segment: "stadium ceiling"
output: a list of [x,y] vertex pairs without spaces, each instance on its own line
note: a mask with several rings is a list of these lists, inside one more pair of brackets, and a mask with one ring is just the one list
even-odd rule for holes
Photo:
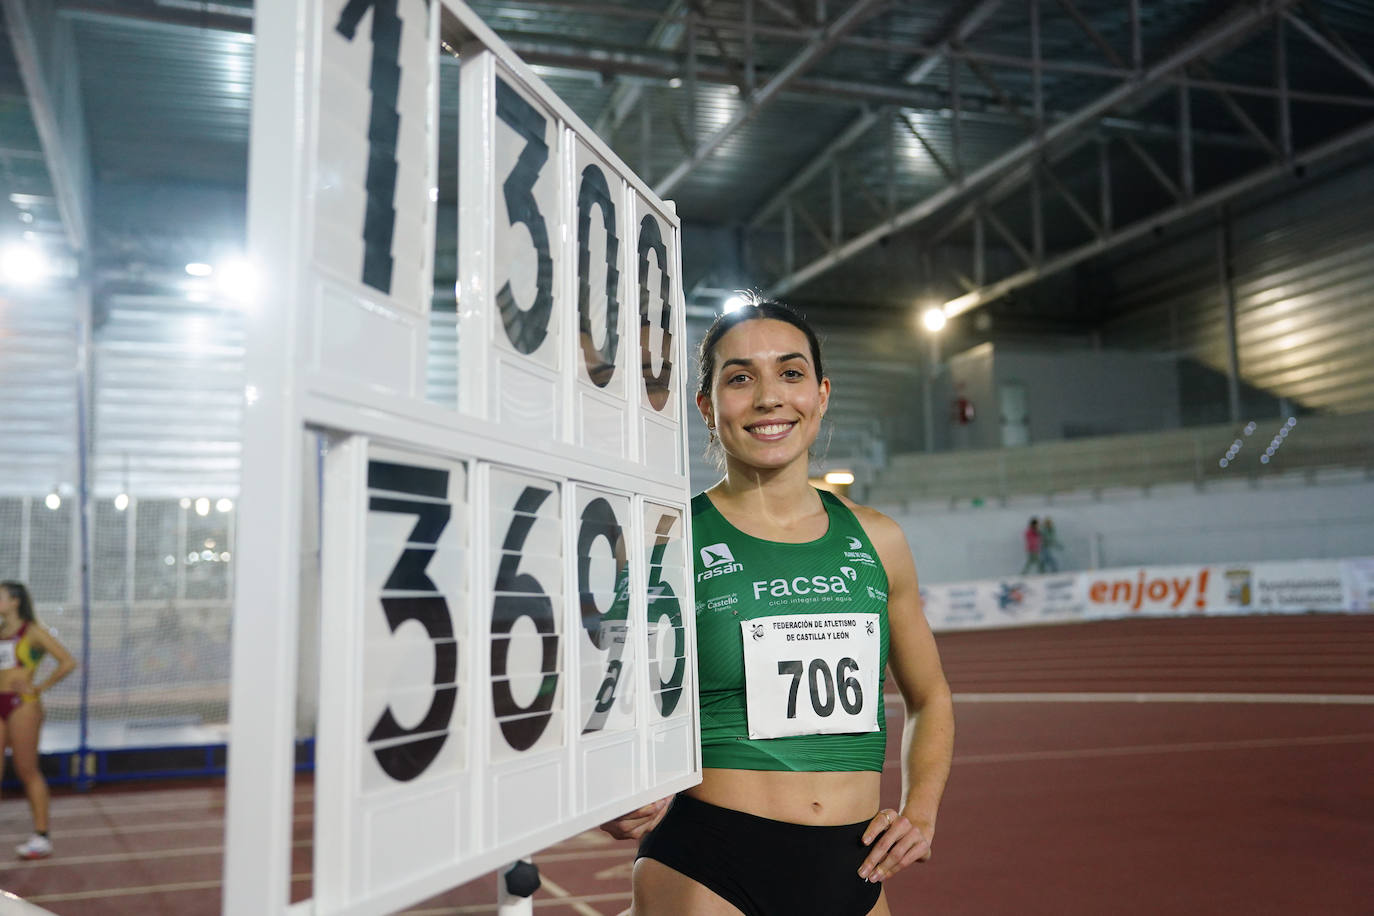
[[[689,294],[699,303],[742,283],[798,299],[894,305],[942,301],[949,315],[984,306],[1131,244],[1146,244],[1173,223],[1207,218],[1250,195],[1280,193],[1313,170],[1374,155],[1374,8],[1362,0],[802,0],[469,0],[476,11],[662,196],[674,200],[688,230],[724,237],[735,256],[730,270],[702,264],[688,274]],[[0,62],[0,182],[14,212],[0,213],[0,234],[24,217],[103,260],[133,257],[137,245],[109,230],[92,221],[83,175],[95,184],[142,180],[230,187],[246,183],[252,4],[241,0],[0,0],[8,35]],[[83,130],[63,130],[65,85],[76,85]],[[44,43],[60,40],[74,51],[42,62]],[[457,67],[445,67],[445,86],[455,87]]]

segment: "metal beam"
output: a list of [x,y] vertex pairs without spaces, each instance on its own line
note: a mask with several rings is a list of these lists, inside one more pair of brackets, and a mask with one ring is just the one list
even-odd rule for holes
[[[605,106],[592,128],[601,137],[610,137],[625,120],[640,101],[643,93],[643,85],[617,81]],[[672,0],[661,14],[646,41],[648,47],[671,49],[676,47],[682,35],[682,26],[675,18],[684,5],[682,0]]]
[[[30,113],[37,132],[68,243],[76,254],[87,252],[89,243],[89,160],[84,141],[84,116],[80,109],[75,53],[70,52],[50,58],[57,45],[56,29],[68,28],[47,3],[39,4],[43,21],[35,21],[25,0],[0,0],[18,69],[25,87]],[[49,74],[58,74],[67,85],[52,85]],[[37,27],[46,27],[45,41],[41,41]]]
[[[953,317],[996,300],[1012,292],[1147,235],[1156,229],[1219,206],[1272,182],[1288,176],[1289,170],[1286,164],[1278,163],[1263,167],[1242,178],[1188,201],[1142,219],[1101,239],[1068,251],[1050,259],[1038,269],[1028,269],[946,302],[942,307],[948,317]],[[1295,155],[1295,164],[1311,165],[1374,141],[1374,122]]]
[[818,176],[838,153],[847,148],[867,133],[883,117],[879,109],[866,109],[817,155],[800,170],[749,219],[747,224],[751,228],[757,228],[780,211],[785,201]]
[[1361,60],[1343,50],[1302,19],[1291,12],[1285,12],[1284,19],[1302,33],[1309,40],[1360,79],[1374,88],[1374,71]]
[[858,0],[821,31],[793,60],[766,83],[743,100],[739,109],[729,122],[699,145],[697,149],[674,168],[654,188],[655,193],[666,198],[689,173],[713,154],[726,140],[776,98],[779,93],[826,54],[843,34],[861,24],[881,0]]
[[1223,307],[1227,352],[1227,384],[1230,419],[1232,423],[1238,423],[1240,418],[1240,401],[1239,352],[1237,326],[1237,305],[1233,279],[1231,233],[1230,218],[1226,208],[1222,206],[1217,235],[1217,252],[1219,291]]
[[1048,147],[1080,132],[1106,113],[1167,76],[1263,27],[1273,16],[1299,0],[1267,0],[1258,4],[1247,6],[1143,71],[1138,78],[1109,91],[1065,119],[1047,128],[1042,137],[1032,137],[968,175],[961,186],[947,188],[928,197],[889,220],[860,234],[833,251],[775,282],[767,291],[770,296],[780,296],[855,256],[894,232],[923,221],[953,203],[1041,154]]
[[[781,190],[772,196],[748,221],[749,228],[756,228],[772,216],[786,198],[794,194],[816,177],[828,162],[865,134],[880,116],[877,112],[865,110],[816,156],[789,179]],[[938,45],[934,52],[907,70],[901,81],[909,86],[923,83],[951,50],[954,43],[970,37],[997,8],[1003,0],[981,0],[953,29],[951,35]],[[954,125],[959,125],[959,107],[956,95]]]

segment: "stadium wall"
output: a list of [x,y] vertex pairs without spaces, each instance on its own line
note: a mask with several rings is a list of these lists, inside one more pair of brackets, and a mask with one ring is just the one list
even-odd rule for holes
[[1012,497],[999,504],[975,505],[969,501],[885,504],[881,493],[870,494],[869,503],[895,518],[907,534],[923,584],[995,578],[1018,573],[1025,561],[1022,534],[1030,517],[1052,517],[1061,548],[1053,553],[1061,571],[1141,565],[1194,564],[1336,558],[1374,554],[1374,518],[1367,508],[1374,504],[1374,481],[1361,471],[1269,478],[1259,487],[1244,479],[1208,483],[1201,488],[1187,484],[1114,491],[1060,493],[1050,497]]

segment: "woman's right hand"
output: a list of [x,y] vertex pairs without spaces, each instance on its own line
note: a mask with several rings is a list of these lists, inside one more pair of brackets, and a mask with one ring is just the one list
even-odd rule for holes
[[616,839],[638,839],[655,827],[662,818],[671,801],[671,797],[665,797],[619,817],[600,825],[600,829]]

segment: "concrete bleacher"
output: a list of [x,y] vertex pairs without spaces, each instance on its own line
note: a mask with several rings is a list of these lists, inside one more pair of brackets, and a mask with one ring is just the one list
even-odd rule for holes
[[[1307,482],[1317,475],[1374,475],[1374,412],[1347,415],[1299,417],[1267,465],[1259,460],[1288,418],[1256,419],[1253,433],[1229,424],[1033,444],[1014,448],[892,455],[886,467],[875,472],[867,494],[870,501],[891,504],[968,499],[1005,500],[1020,494],[1046,494],[1183,484],[1223,484],[1230,480],[1247,483],[1289,480]],[[1223,467],[1220,463],[1237,439],[1243,446]]]

